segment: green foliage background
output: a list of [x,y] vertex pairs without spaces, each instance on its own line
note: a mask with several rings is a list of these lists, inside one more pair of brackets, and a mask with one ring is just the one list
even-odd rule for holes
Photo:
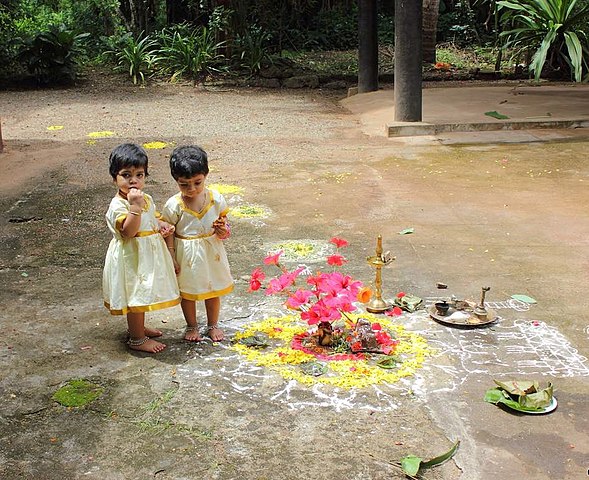
[[[295,61],[308,58],[311,52],[321,53],[321,64],[333,57],[336,63],[347,57],[353,60],[357,44],[357,2],[349,0],[208,0],[23,0],[2,0],[0,4],[0,60],[6,67],[0,70],[0,84],[43,77],[47,83],[76,78],[81,66],[91,63],[104,63],[128,72],[130,79],[140,84],[153,75],[186,76],[194,80],[216,72],[253,75],[278,57]],[[589,6],[589,0],[515,0],[511,1],[485,0],[440,0],[437,40],[451,46],[450,52],[442,56],[445,62],[458,49],[471,52],[462,59],[480,58],[490,51],[499,52],[506,45],[514,47],[514,17],[504,14],[507,3],[529,3],[541,10],[544,4],[576,3],[575,10],[586,10]],[[540,48],[541,35],[518,35],[517,49],[503,50],[500,59],[509,64],[520,63],[531,66],[537,76],[546,68],[567,78],[574,72],[577,80],[587,78],[587,60],[589,53],[586,32],[589,28],[589,19],[585,16],[567,24],[568,34],[562,37],[566,41],[555,41],[545,48],[546,57],[545,64],[532,63],[533,54]],[[78,39],[67,54],[69,74],[54,78],[51,71],[33,74],[22,59],[31,57],[30,47],[38,36],[59,29]],[[394,2],[378,0],[379,43],[391,51],[394,40]],[[173,66],[170,56],[180,58],[176,46],[190,44],[190,40],[203,33],[203,27],[211,34],[199,42],[191,42],[192,54],[184,54],[185,62]],[[165,32],[171,28],[185,29],[172,47],[164,42]],[[353,52],[348,56],[330,55],[330,52]],[[343,68],[353,73],[357,67],[349,64]],[[55,45],[54,52],[62,50],[68,45]],[[572,50],[570,38],[578,39]],[[59,57],[45,63],[60,62]],[[306,65],[312,68],[312,61]]]

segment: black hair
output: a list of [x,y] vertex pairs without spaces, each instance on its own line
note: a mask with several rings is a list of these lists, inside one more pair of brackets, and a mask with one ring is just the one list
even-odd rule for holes
[[109,159],[109,171],[114,180],[121,170],[126,167],[144,167],[146,177],[148,174],[148,157],[146,151],[140,145],[129,143],[118,145],[111,153]]
[[200,147],[196,145],[189,145],[175,148],[170,157],[170,168],[172,177],[177,180],[179,178],[190,178],[201,173],[206,176],[209,172],[207,153]]

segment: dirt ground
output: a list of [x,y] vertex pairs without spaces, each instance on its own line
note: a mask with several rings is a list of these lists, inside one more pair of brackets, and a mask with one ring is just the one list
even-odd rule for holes
[[[363,135],[356,118],[339,104],[345,92],[209,89],[164,84],[141,88],[92,78],[79,87],[62,90],[0,92],[0,114],[6,147],[1,156],[0,326],[0,477],[4,479],[120,478],[197,479],[379,479],[406,478],[393,463],[409,453],[428,459],[447,450],[456,439],[462,444],[453,460],[423,473],[425,479],[585,479],[589,468],[588,343],[586,278],[589,271],[589,226],[586,219],[588,168],[585,141],[528,145],[466,145],[414,144]],[[383,273],[385,293],[408,291],[430,300],[440,295],[436,281],[447,282],[450,292],[477,299],[482,285],[492,285],[489,297],[503,319],[496,328],[473,331],[454,330],[431,321],[426,314],[404,315],[397,320],[425,337],[438,352],[416,376],[394,385],[356,391],[302,386],[243,361],[226,343],[183,343],[183,321],[179,307],[148,314],[148,325],[162,329],[168,349],[154,357],[128,351],[123,342],[126,325],[123,317],[111,317],[101,304],[102,261],[110,238],[103,217],[114,190],[106,165],[110,150],[123,141],[168,143],[164,148],[150,150],[150,175],[147,190],[160,206],[176,190],[166,164],[174,145],[197,143],[210,153],[210,183],[238,185],[244,192],[227,197],[231,205],[262,205],[271,213],[265,218],[232,218],[233,234],[227,246],[237,290],[223,301],[222,322],[228,337],[251,321],[278,310],[269,299],[247,293],[247,277],[273,242],[306,240],[322,242],[337,234],[350,242],[348,271],[368,284],[375,274],[366,263],[379,233],[397,260]],[[549,415],[513,415],[481,400],[486,389],[501,375],[531,377],[555,382],[560,407]],[[64,408],[51,397],[68,379],[85,378],[105,388],[99,399],[83,408]],[[537,298],[538,306],[508,303],[515,292]],[[89,132],[114,132],[112,137],[91,139]],[[415,234],[401,236],[397,232],[414,226]]]

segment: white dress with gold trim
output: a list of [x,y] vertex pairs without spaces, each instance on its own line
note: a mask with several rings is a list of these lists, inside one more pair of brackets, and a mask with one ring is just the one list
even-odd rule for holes
[[162,212],[162,219],[175,226],[175,242],[176,260],[180,266],[180,272],[178,276],[178,282],[182,298],[189,300],[203,300],[228,294],[233,290],[234,285],[223,241],[215,235],[213,228],[213,222],[222,216],[226,216],[229,209],[224,198],[217,190],[207,190],[208,201],[200,212],[193,211],[184,204],[180,193],[176,194],[167,201]]
[[114,315],[152,311],[177,305],[180,301],[179,293],[172,260],[160,231],[153,199],[145,193],[145,206],[142,213],[139,231],[133,238],[126,239],[119,233],[123,223],[129,214],[130,208],[128,201],[118,196],[113,198],[106,214],[107,225],[113,236],[107,251],[103,273],[103,294],[105,307]]

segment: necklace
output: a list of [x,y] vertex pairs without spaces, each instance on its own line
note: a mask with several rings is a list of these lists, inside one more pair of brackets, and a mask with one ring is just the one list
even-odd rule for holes
[[201,212],[207,204],[207,191],[205,190],[195,198],[188,198],[182,195],[182,200],[188,207],[197,212]]

